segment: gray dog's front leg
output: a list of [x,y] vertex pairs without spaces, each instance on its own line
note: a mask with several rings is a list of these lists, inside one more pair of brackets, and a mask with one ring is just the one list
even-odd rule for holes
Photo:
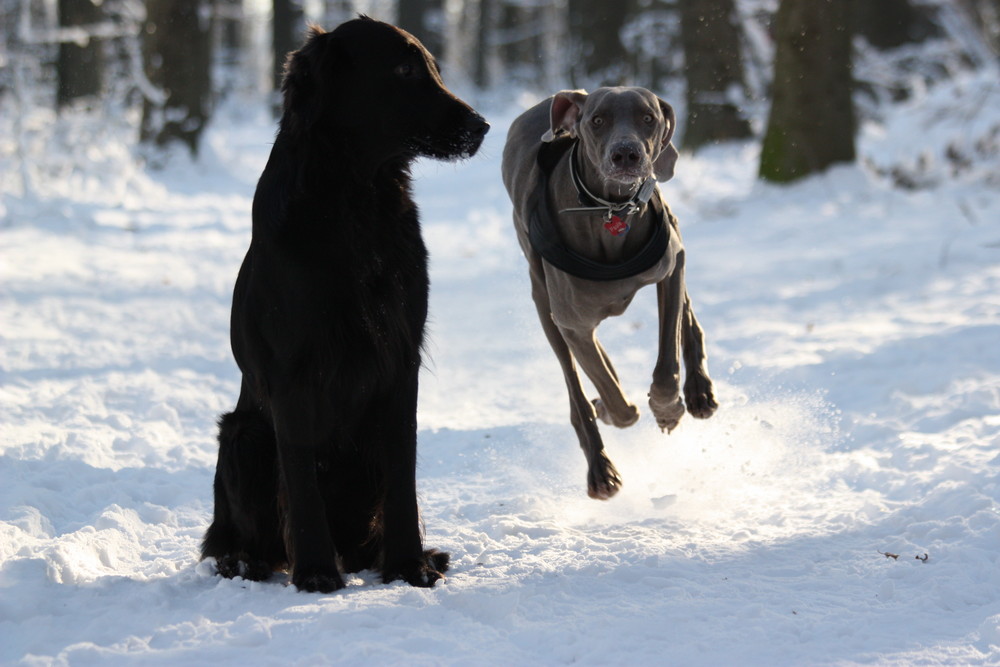
[[703,419],[711,417],[718,407],[713,390],[713,384],[708,372],[703,330],[696,317],[688,295],[685,290],[685,304],[682,322],[683,355],[685,368],[684,398],[689,413],[696,418]]
[[661,429],[670,432],[677,426],[684,412],[684,404],[681,398],[680,385],[681,328],[684,311],[686,290],[684,283],[684,250],[677,251],[675,267],[671,274],[657,284],[657,291],[659,318],[659,344],[658,357],[649,394],[649,405]]

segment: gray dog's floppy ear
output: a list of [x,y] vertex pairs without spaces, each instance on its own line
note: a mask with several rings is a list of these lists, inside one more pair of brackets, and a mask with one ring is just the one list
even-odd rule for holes
[[550,110],[550,129],[543,134],[541,141],[549,143],[566,132],[572,137],[576,137],[576,127],[588,94],[582,90],[564,90],[556,94],[552,99]]
[[659,156],[654,161],[653,170],[658,181],[663,182],[670,180],[673,176],[676,162],[679,154],[671,142],[675,129],[676,122],[674,110],[668,103],[657,97],[665,121],[664,128],[664,135],[661,140]]

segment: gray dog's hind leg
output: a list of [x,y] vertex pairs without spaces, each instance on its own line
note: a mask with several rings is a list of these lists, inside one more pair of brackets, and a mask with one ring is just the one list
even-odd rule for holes
[[639,409],[625,397],[609,359],[596,337],[596,331],[574,331],[560,328],[560,332],[580,366],[598,390],[601,399],[594,399],[593,404],[599,418],[606,423],[621,428],[629,427],[639,419]]
[[620,385],[620,381],[609,356],[595,335],[594,342],[603,360],[605,368],[613,379],[624,400],[625,412],[614,415],[607,408],[608,403],[602,398],[593,399],[592,402],[599,418],[606,424],[622,428],[633,425],[639,418],[639,409],[626,399]]
[[603,442],[597,427],[594,409],[584,393],[572,354],[557,326],[552,319],[550,305],[539,258],[528,256],[531,269],[532,295],[544,333],[562,369],[570,402],[570,419],[588,463],[588,495],[592,498],[604,500],[612,498],[620,489],[622,482],[618,472],[605,453]]

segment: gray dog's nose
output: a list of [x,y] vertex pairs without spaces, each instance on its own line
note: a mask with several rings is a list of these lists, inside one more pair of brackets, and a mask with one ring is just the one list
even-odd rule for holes
[[641,160],[641,148],[635,143],[628,142],[616,145],[613,149],[610,157],[612,162],[616,167],[623,168],[629,168],[637,166]]

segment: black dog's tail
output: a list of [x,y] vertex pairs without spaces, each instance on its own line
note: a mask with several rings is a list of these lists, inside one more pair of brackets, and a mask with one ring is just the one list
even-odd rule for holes
[[280,526],[276,444],[273,428],[259,410],[238,410],[221,416],[219,423],[219,450],[214,487],[215,511],[213,522],[206,533],[201,550],[202,558],[216,557],[223,576],[246,575],[242,572],[223,573],[225,567],[237,567],[266,570],[269,576],[270,571],[285,564],[286,556]]

